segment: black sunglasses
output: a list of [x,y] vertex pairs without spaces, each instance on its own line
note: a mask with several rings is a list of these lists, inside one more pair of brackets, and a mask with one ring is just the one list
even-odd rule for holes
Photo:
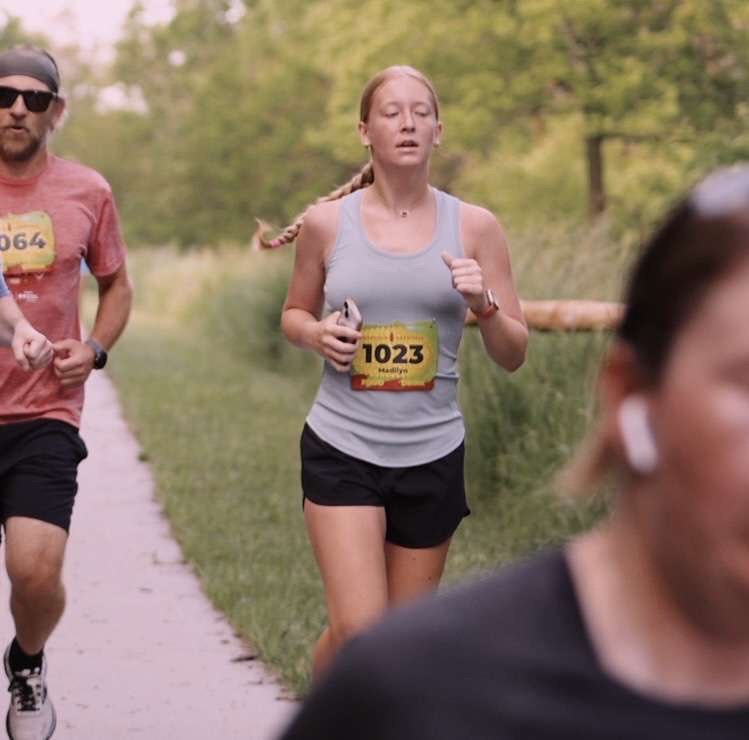
[[0,108],[5,109],[10,108],[15,102],[20,94],[28,111],[36,113],[40,113],[46,111],[51,103],[57,96],[55,93],[47,91],[29,90],[20,90],[12,87],[0,86]]

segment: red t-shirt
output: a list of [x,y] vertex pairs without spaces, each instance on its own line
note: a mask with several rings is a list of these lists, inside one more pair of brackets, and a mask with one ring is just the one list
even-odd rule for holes
[[[44,171],[33,179],[21,180],[0,178],[0,259],[7,284],[25,315],[33,325],[53,342],[68,338],[80,339],[79,311],[81,260],[85,260],[93,276],[104,277],[116,272],[125,261],[125,247],[111,190],[107,182],[95,170],[51,155]],[[83,388],[64,389],[56,377],[51,366],[41,371],[28,373],[18,368],[9,349],[0,347],[0,424],[43,418],[58,419],[79,426],[84,396]]]

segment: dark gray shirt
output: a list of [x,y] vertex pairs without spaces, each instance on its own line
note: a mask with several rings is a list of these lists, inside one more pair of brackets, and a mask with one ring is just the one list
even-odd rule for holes
[[746,740],[749,736],[749,706],[723,711],[692,705],[657,702],[612,680],[600,667],[585,628],[566,562],[561,551],[548,551],[481,581],[394,613],[367,635],[354,640],[342,653],[327,678],[310,696],[282,740],[668,740]]

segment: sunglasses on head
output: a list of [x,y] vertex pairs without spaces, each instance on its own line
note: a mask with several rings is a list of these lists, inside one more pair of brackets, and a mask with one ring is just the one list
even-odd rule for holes
[[55,93],[47,91],[29,90],[20,90],[16,88],[4,86],[0,86],[0,108],[6,109],[12,107],[19,95],[23,97],[24,104],[29,112],[40,113],[46,111],[51,103],[57,96]]
[[691,193],[691,203],[702,216],[719,218],[732,213],[749,209],[749,167],[745,164],[740,164],[729,167],[725,167],[714,172],[698,184]]

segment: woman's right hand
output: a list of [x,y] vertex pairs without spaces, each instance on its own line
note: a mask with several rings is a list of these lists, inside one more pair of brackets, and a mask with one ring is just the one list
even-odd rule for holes
[[315,350],[339,372],[349,372],[355,354],[358,348],[361,337],[361,332],[337,323],[341,312],[335,311],[323,319],[313,324],[314,330],[314,340],[311,344]]

